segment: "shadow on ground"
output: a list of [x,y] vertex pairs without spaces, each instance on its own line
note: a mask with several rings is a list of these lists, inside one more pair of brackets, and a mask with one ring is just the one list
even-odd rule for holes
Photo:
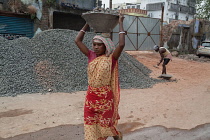
[[[124,123],[123,125],[119,125],[120,130],[125,133],[124,134],[124,140],[210,140],[210,124],[206,124],[200,125],[192,129],[188,130],[179,129],[173,128],[166,128],[162,126],[156,126],[145,128],[139,129],[132,132],[127,132],[134,124],[130,125],[130,123],[128,127],[124,127],[126,126]],[[40,130],[39,131],[25,134],[22,134],[14,137],[6,138],[0,138],[2,140],[83,140],[84,138],[84,133],[83,124],[79,124],[81,125],[64,125],[51,128],[48,128]],[[112,140],[111,136],[108,140]]]

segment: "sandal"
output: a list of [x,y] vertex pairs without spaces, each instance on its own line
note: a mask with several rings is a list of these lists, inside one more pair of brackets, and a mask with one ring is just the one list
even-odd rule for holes
[[115,136],[113,136],[114,140],[123,140],[123,137],[121,132],[119,132],[119,135]]

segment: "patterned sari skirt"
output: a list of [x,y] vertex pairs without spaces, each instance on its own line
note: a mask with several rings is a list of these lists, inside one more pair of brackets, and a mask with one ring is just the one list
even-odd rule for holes
[[119,134],[119,133],[116,129],[116,125],[117,119],[116,114],[114,102],[114,96],[110,86],[105,86],[97,88],[92,87],[88,85],[88,88],[85,101],[84,110],[84,124],[85,136],[85,140],[105,140],[110,136],[115,136]]

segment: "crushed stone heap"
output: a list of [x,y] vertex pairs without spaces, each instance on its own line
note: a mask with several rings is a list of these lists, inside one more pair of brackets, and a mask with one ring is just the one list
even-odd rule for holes
[[[14,40],[7,40],[3,38],[0,38],[0,96],[15,96],[19,94],[28,93],[36,93],[57,92],[64,92],[71,93],[75,91],[85,91],[87,88],[87,59],[79,50],[75,44],[74,40],[78,32],[77,31],[67,30],[54,29],[41,32],[31,39],[25,37]],[[156,83],[162,81],[157,79],[153,79],[149,77],[150,70],[127,53],[123,52],[119,60],[120,87],[123,89],[136,88],[150,88]],[[86,33],[84,40],[84,43],[91,49],[91,41],[95,33]]]

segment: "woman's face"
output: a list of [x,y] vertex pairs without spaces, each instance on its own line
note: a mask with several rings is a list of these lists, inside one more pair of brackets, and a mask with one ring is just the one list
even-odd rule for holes
[[98,56],[105,54],[106,50],[106,48],[104,44],[105,43],[100,43],[92,41],[94,42],[92,44],[93,50],[96,54]]

